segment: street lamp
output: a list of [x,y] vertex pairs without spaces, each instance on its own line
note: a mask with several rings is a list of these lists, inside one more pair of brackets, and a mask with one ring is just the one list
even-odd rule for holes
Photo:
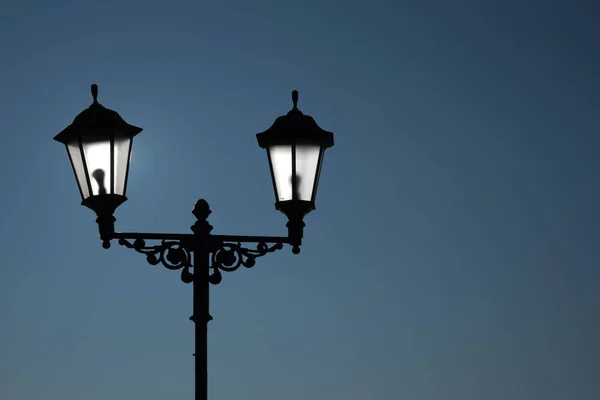
[[[126,191],[133,138],[143,129],[126,123],[119,114],[100,105],[97,100],[98,88],[94,83],[92,87],[93,104],[79,114],[74,122],[53,138],[65,145],[82,198],[82,204],[96,212],[102,246],[108,250],[112,239],[118,239],[119,244],[146,255],[146,261],[153,265],[162,264],[168,269],[181,271],[181,278],[184,283],[193,283],[193,315],[189,318],[195,323],[195,400],[207,400],[207,324],[212,318],[209,313],[209,284],[219,284],[222,279],[221,271],[235,271],[241,266],[248,268],[254,267],[256,258],[283,248],[284,243],[291,245],[293,254],[299,254],[303,234],[303,217],[315,208],[315,198],[325,150],[333,145],[333,133],[322,130],[310,116],[305,115],[297,108],[298,92],[292,91],[293,109],[285,115],[278,118],[269,129],[256,135],[260,147],[266,149],[276,198],[275,207],[287,216],[288,237],[217,235],[210,234],[213,228],[207,220],[211,211],[207,202],[202,199],[197,201],[192,212],[197,220],[191,227],[192,233],[182,234],[114,232],[115,209],[126,200]],[[256,243],[255,248],[244,247],[242,243]],[[161,242],[157,244],[146,244],[148,240]]]

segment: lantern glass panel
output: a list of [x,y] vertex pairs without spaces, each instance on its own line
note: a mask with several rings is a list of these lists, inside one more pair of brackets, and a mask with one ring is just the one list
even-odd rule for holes
[[126,183],[130,153],[132,138],[122,134],[115,134],[114,141],[114,194],[125,195],[126,187]]
[[90,191],[87,182],[84,163],[83,161],[78,139],[73,139],[67,146],[67,150],[73,167],[77,182],[81,191],[82,199],[83,200],[90,196]]
[[283,201],[292,200],[292,149],[292,145],[273,145],[268,149],[271,162],[273,178],[275,185],[277,201]]
[[313,201],[313,189],[315,189],[315,181],[317,177],[319,162],[319,155],[322,147],[318,144],[304,144],[298,143],[296,146],[296,158],[297,194],[297,199],[304,201]]
[[82,137],[82,145],[84,152],[85,161],[90,182],[92,195],[111,194],[111,142],[109,136],[103,137]]

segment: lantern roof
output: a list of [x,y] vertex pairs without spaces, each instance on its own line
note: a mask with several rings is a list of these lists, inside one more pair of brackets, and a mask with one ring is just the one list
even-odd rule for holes
[[106,136],[106,134],[121,133],[133,137],[142,131],[142,128],[128,124],[117,112],[106,108],[97,102],[98,90],[98,86],[94,83],[91,88],[93,99],[93,103],[76,117],[71,125],[70,125],[53,138],[55,140],[65,144],[84,133],[91,136]]
[[292,91],[293,108],[285,115],[278,117],[270,128],[263,132],[257,134],[258,145],[262,148],[266,148],[272,145],[281,144],[289,144],[292,139],[302,139],[321,144],[327,148],[333,146],[334,142],[332,132],[326,131],[320,128],[312,117],[304,114],[297,108],[298,98],[298,90]]

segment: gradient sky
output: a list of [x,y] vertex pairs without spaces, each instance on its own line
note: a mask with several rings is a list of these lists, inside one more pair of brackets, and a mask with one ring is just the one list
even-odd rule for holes
[[226,274],[221,285],[212,288],[209,333],[209,393],[211,399],[326,400],[595,400],[600,398],[600,211],[600,117],[600,3],[574,0],[418,1],[130,1],[2,0],[0,10],[0,159],[2,185],[0,229],[0,398],[8,400],[193,399],[193,325],[190,321],[192,287],[181,283],[178,272],[148,265],[143,256],[114,244],[109,251],[102,249],[93,212],[80,205],[80,197],[64,147],[51,139],[91,103],[90,84],[98,83],[101,103],[144,130],[134,141],[127,202],[117,210],[117,231],[188,232],[196,199],[205,197],[211,205],[215,234],[285,235],[285,217],[276,210],[266,156],[254,136],[291,108],[291,90],[300,90],[299,108],[335,134],[336,145],[326,154],[315,211],[307,217],[303,253],[294,257],[289,248],[258,260],[255,269]]

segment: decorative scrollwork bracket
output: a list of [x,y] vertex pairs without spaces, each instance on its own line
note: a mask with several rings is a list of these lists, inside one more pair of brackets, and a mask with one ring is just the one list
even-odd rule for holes
[[[202,199],[197,201],[192,212],[197,220],[191,228],[194,234],[138,233],[112,233],[112,239],[118,239],[119,244],[146,255],[147,262],[152,265],[162,264],[170,270],[177,270],[182,269],[181,278],[183,282],[190,283],[194,281],[194,274],[190,272],[190,268],[208,268],[209,276],[209,282],[216,285],[222,281],[221,271],[235,271],[241,266],[252,269],[257,258],[283,248],[284,244],[293,244],[292,252],[297,255],[299,251],[299,242],[296,237],[260,236],[245,236],[215,235],[211,234],[213,227],[208,223],[207,218],[211,212],[208,203]],[[256,248],[243,247],[242,243],[256,243]],[[160,244],[150,245],[146,244],[146,240],[160,241]],[[194,253],[194,262],[192,262],[192,253]]]
[[241,266],[248,268],[252,268],[255,264],[256,258],[283,248],[283,239],[269,246],[265,241],[258,242],[256,249],[251,249],[243,247],[240,241],[236,242],[221,242],[215,250],[211,254],[211,267],[214,271],[210,276],[210,282],[215,285],[221,282],[222,278],[221,271],[231,272],[236,270]]
[[146,259],[149,264],[154,265],[161,264],[171,270],[177,270],[182,269],[181,276],[181,280],[185,283],[191,283],[193,280],[193,275],[190,271],[191,263],[191,247],[181,240],[173,240],[163,239],[159,245],[147,245],[143,238],[136,238],[132,243],[126,238],[120,237],[118,243],[121,245],[146,255]]

